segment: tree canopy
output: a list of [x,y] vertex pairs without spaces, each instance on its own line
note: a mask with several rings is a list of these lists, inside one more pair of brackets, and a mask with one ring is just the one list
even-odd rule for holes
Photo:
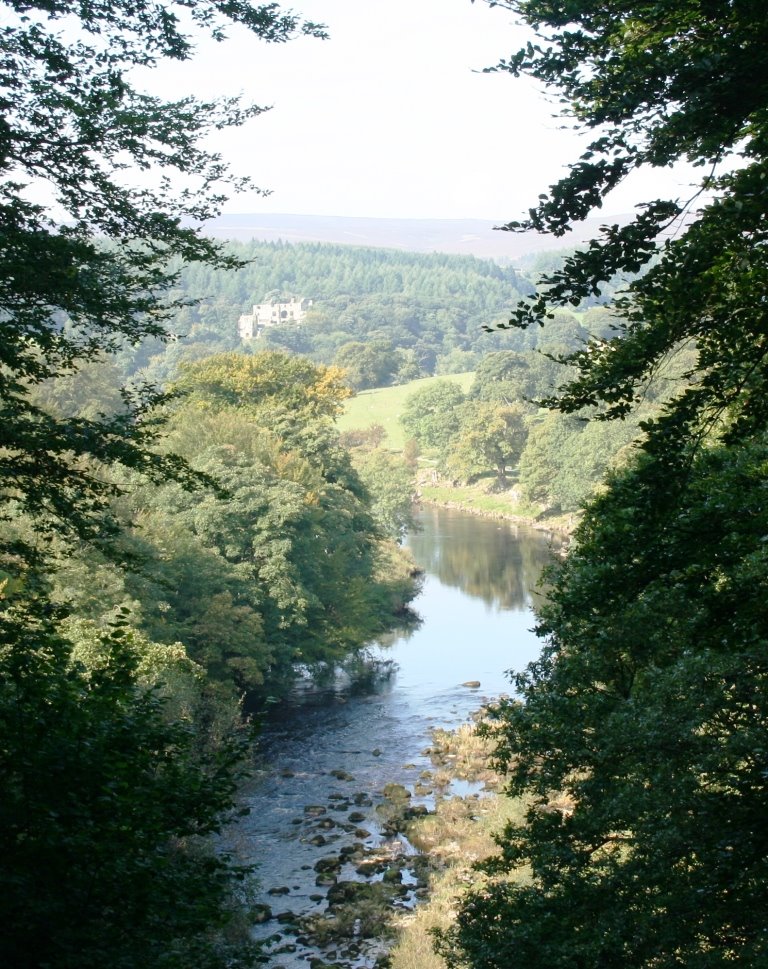
[[[171,289],[182,261],[232,268],[239,262],[193,227],[218,211],[226,192],[244,184],[202,141],[208,134],[246,120],[263,110],[235,99],[201,102],[189,97],[170,103],[139,90],[134,79],[163,59],[187,60],[202,33],[221,40],[230,24],[277,44],[301,32],[322,36],[322,28],[283,12],[276,4],[193,2],[8,2],[4,3],[0,42],[0,677],[0,909],[0,963],[22,969],[87,969],[198,966],[213,969],[252,966],[259,955],[242,918],[242,880],[247,876],[207,840],[237,813],[235,797],[247,734],[234,732],[234,704],[218,698],[181,643],[154,643],[130,626],[132,603],[117,602],[100,624],[72,615],[57,600],[56,564],[85,580],[80,599],[98,602],[118,588],[129,552],[116,498],[137,480],[193,486],[207,478],[157,443],[164,397],[139,381],[115,395],[108,359],[145,338],[166,340],[173,317],[188,300]],[[228,574],[220,582],[220,599],[234,593],[239,576]],[[112,571],[92,569],[97,547],[111,558]],[[258,632],[260,623],[248,613],[241,622]]]
[[236,266],[237,261],[181,219],[203,220],[218,211],[225,189],[237,189],[243,182],[226,168],[220,156],[201,147],[206,134],[242,122],[263,110],[230,98],[202,103],[189,96],[171,104],[137,89],[130,76],[133,68],[150,68],[163,59],[184,60],[192,55],[196,30],[223,40],[226,25],[239,24],[266,42],[282,42],[301,31],[322,35],[322,28],[282,12],[277,5],[194,3],[117,3],[95,6],[67,0],[56,4],[7,2],[0,42],[0,238],[0,255],[4,268],[0,297],[1,426],[0,439],[4,509],[11,501],[54,527],[96,536],[106,528],[102,512],[113,487],[104,483],[93,462],[121,462],[157,477],[186,474],[179,462],[150,450],[154,427],[143,418],[154,394],[140,385],[125,393],[125,411],[107,419],[54,417],[30,399],[30,389],[44,380],[149,336],[163,338],[180,302],[167,292],[179,269],[171,257],[221,266]]
[[[470,370],[481,352],[510,345],[510,335],[481,328],[505,320],[508,304],[533,288],[520,272],[487,259],[440,253],[422,253],[321,243],[252,242],[226,244],[227,254],[244,264],[236,272],[195,262],[183,264],[172,294],[181,302],[188,300],[194,305],[182,306],[172,325],[185,339],[167,346],[151,340],[137,348],[122,350],[119,362],[128,376],[140,370],[161,385],[177,376],[180,363],[216,353],[259,346],[308,356],[317,363],[343,365],[354,389],[400,383],[435,372],[452,373]],[[303,319],[265,328],[255,340],[241,341],[236,328],[239,315],[251,312],[254,302],[267,302],[279,294],[311,297],[314,302]],[[535,342],[535,334],[520,332],[514,342],[520,349]]]
[[650,199],[627,226],[604,226],[601,237],[544,276],[538,296],[517,306],[509,325],[545,324],[554,307],[577,304],[622,271],[635,276],[618,298],[615,334],[594,339],[568,359],[577,372],[551,404],[598,421],[623,418],[637,407],[662,362],[684,349],[689,366],[657,417],[643,421],[644,436],[626,467],[609,477],[604,492],[588,504],[568,560],[551,574],[552,587],[538,627],[545,642],[541,658],[514,678],[520,698],[501,703],[496,710],[497,757],[508,772],[510,791],[528,798],[527,820],[502,832],[487,884],[464,899],[455,927],[440,943],[450,965],[478,969],[611,966],[651,967],[763,965],[768,957],[763,914],[766,877],[762,825],[766,711],[764,510],[766,417],[766,167],[768,163],[768,25],[763,4],[749,0],[512,0],[495,2],[533,26],[539,38],[493,69],[539,78],[557,93],[574,125],[595,134],[582,156],[515,229],[531,227],[563,236],[572,221],[588,214],[624,176],[640,166],[662,167],[682,158],[703,168],[696,200]]
[[[612,339],[592,341],[569,361],[580,369],[557,406],[573,411],[588,405],[604,405],[607,416],[622,416],[638,399],[640,389],[661,360],[687,342],[696,341],[699,379],[683,396],[675,411],[687,425],[704,411],[712,417],[736,403],[734,391],[740,392],[739,419],[765,419],[758,405],[764,320],[754,297],[765,289],[762,247],[766,234],[762,187],[766,174],[766,127],[763,115],[768,91],[768,65],[764,44],[768,30],[761,3],[687,0],[620,0],[599,5],[542,1],[493,4],[508,7],[538,28],[543,42],[531,44],[493,69],[530,74],[559,91],[575,126],[598,134],[567,176],[547,193],[525,221],[507,223],[507,230],[533,228],[563,236],[571,222],[596,207],[620,180],[641,166],[664,167],[681,158],[706,169],[699,189],[690,200],[653,200],[642,205],[631,224],[604,226],[601,237],[566,259],[563,268],[545,276],[537,299],[520,303],[509,324],[524,327],[545,321],[553,306],[575,304],[601,288],[618,271],[635,272],[655,261],[617,300],[617,331]],[[660,234],[685,216],[693,224],[659,244]]]
[[245,872],[233,867],[226,855],[214,853],[202,838],[219,830],[234,811],[233,801],[245,739],[232,736],[203,752],[189,718],[169,718],[160,691],[142,683],[138,671],[141,655],[124,625],[95,637],[104,658],[93,670],[71,661],[72,643],[62,636],[55,612],[41,602],[7,604],[0,614],[0,777],[2,781],[0,849],[0,962],[23,969],[117,966],[123,969],[162,965],[182,969],[192,962],[208,969],[251,966],[258,953],[238,926],[234,898]]

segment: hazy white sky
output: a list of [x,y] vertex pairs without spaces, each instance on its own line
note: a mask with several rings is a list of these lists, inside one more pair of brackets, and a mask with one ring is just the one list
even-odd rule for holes
[[[236,32],[223,44],[205,43],[192,64],[156,72],[149,83],[169,95],[243,93],[249,99],[273,108],[241,129],[224,132],[216,144],[237,171],[251,174],[258,185],[272,190],[272,196],[240,195],[229,202],[226,211],[411,218],[484,218],[496,224],[519,217],[578,154],[577,138],[552,116],[557,106],[528,80],[517,80],[506,74],[483,74],[478,71],[514,51],[528,37],[509,12],[466,0],[298,0],[289,5],[305,18],[326,23],[332,37],[324,42],[304,37],[286,45],[267,45]],[[648,186],[620,188],[604,214],[628,211]],[[686,195],[686,180],[666,178],[666,189]]]

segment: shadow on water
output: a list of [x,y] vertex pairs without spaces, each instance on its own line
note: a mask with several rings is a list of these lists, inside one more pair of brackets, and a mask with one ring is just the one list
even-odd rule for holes
[[522,610],[529,608],[543,568],[551,562],[553,537],[547,533],[535,532],[523,526],[472,516],[453,510],[428,507],[420,515],[421,530],[410,537],[409,545],[419,565],[428,573],[438,578],[443,585],[456,589],[469,596],[478,598],[488,605],[499,609]]
[[[251,812],[233,833],[234,846],[244,861],[257,863],[264,901],[272,917],[256,930],[263,937],[278,935],[270,966],[297,969],[313,957],[330,957],[290,929],[293,919],[326,910],[328,884],[366,880],[349,860],[330,879],[316,871],[332,858],[350,858],[353,851],[387,851],[394,856],[411,850],[404,838],[391,836],[382,820],[383,791],[387,785],[399,784],[412,791],[431,764],[426,752],[432,727],[455,728],[484,703],[510,689],[506,670],[522,668],[539,653],[533,632],[532,602],[539,573],[553,558],[549,535],[453,511],[427,509],[421,513],[422,530],[410,537],[408,544],[425,577],[423,590],[415,604],[423,622],[381,645],[371,647],[369,676],[334,677],[317,689],[304,684],[290,700],[272,709],[265,723],[256,754],[256,775],[245,794]],[[348,966],[373,966],[376,952],[354,939],[343,958],[336,952],[333,961]],[[413,904],[413,892],[404,892],[402,905]],[[414,795],[410,803],[428,803],[429,798]]]

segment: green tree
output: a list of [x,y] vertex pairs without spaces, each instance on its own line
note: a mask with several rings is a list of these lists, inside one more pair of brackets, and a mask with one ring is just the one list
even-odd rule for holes
[[443,450],[460,425],[460,409],[465,400],[465,395],[457,384],[448,380],[437,380],[415,391],[406,400],[400,420],[408,436],[414,438],[424,447]]
[[407,531],[414,529],[413,504],[415,489],[413,472],[402,456],[394,454],[381,448],[376,448],[369,451],[362,450],[354,456],[354,462],[362,482],[370,494],[372,501],[371,508],[373,516],[385,534],[396,541],[401,541]]
[[[163,59],[188,60],[194,48],[193,27],[221,39],[226,24],[240,24],[266,42],[280,42],[299,32],[323,33],[316,25],[302,23],[273,5],[258,6],[239,0],[222,7],[210,2],[157,5],[144,2],[91,6],[66,0],[56,5],[9,2],[0,42],[3,113],[0,125],[0,255],[4,269],[0,300],[0,361],[3,371],[0,407],[0,463],[3,510],[12,502],[44,525],[97,538],[107,526],[103,512],[116,486],[99,475],[98,464],[118,461],[156,477],[184,474],[184,468],[170,457],[150,450],[155,428],[144,417],[154,394],[141,386],[126,395],[126,411],[110,418],[82,418],[50,413],[33,400],[32,387],[144,337],[165,337],[175,311],[186,301],[168,294],[182,260],[226,267],[238,262],[194,229],[182,226],[182,217],[200,222],[218,211],[222,188],[242,185],[202,143],[209,133],[244,121],[263,110],[231,99],[203,103],[187,97],[170,104],[136,89],[130,76],[134,68],[152,67]],[[44,204],[30,201],[24,185],[45,189],[64,215],[56,218]],[[133,168],[157,174],[140,191],[129,187],[123,171]]]
[[58,375],[35,388],[32,392],[33,401],[48,413],[60,417],[77,417],[98,421],[103,415],[114,415],[125,411],[125,403],[120,391],[123,382],[121,372],[112,358],[106,356],[83,363],[76,371]]
[[608,470],[626,459],[630,446],[640,433],[637,419],[608,423],[595,421],[589,422],[567,415],[553,412],[530,419],[528,437],[520,459],[520,484],[527,498],[550,508],[574,513],[586,501],[600,483]]
[[761,498],[768,452],[762,443],[735,449],[721,445],[684,455],[674,469],[645,454],[633,467],[611,478],[609,489],[590,505],[566,564],[557,572],[538,631],[548,639],[541,658],[514,679],[521,699],[499,705],[498,758],[507,771],[510,793],[524,795],[531,805],[525,824],[508,826],[500,838],[501,854],[491,868],[498,880],[464,901],[454,937],[446,942],[450,964],[478,967],[624,965],[642,967],[764,965],[768,955],[762,912],[768,883],[762,817],[765,794],[764,751],[768,735],[765,595],[768,590],[765,542],[766,512]]
[[388,342],[376,341],[365,343],[351,340],[341,346],[335,356],[335,365],[346,371],[346,380],[354,390],[363,390],[390,385],[402,362],[402,354]]
[[[647,272],[632,282],[614,304],[618,311],[615,336],[608,340],[593,340],[570,358],[579,373],[560,397],[559,407],[571,411],[600,404],[609,418],[628,413],[657,364],[682,344],[696,342],[698,379],[672,410],[683,434],[694,433],[697,421],[711,419],[729,406],[736,421],[759,426],[765,415],[757,400],[762,379],[762,314],[754,299],[764,282],[762,185],[766,166],[762,114],[768,75],[762,44],[766,28],[760,5],[753,2],[670,3],[665,0],[605,3],[598,12],[577,1],[565,13],[558,2],[502,2],[542,29],[552,28],[551,46],[530,45],[496,68],[531,75],[560,90],[572,107],[578,125],[599,134],[564,180],[552,187],[525,223],[508,223],[508,230],[534,228],[562,236],[572,220],[584,216],[628,173],[643,166],[664,167],[683,157],[710,170],[701,184],[713,201],[703,205],[685,232],[659,243],[659,233],[684,214],[688,202],[656,200],[640,207],[640,213],[628,226],[605,226],[600,238],[567,258],[562,268],[544,276],[541,293],[516,308],[509,325],[523,327],[543,322],[554,306],[574,304],[595,291],[618,269],[635,272],[652,262]],[[577,28],[561,35],[566,20]]]
[[[3,596],[0,606],[0,963],[22,969],[135,969],[140,966],[215,969],[252,966],[257,954],[246,932],[233,931],[239,872],[204,841],[231,818],[243,747],[231,733],[206,744],[184,708],[182,682],[167,663],[156,664],[179,691],[166,703],[161,688],[147,688],[124,618],[109,632],[90,631],[86,638],[101,637],[105,662],[85,671],[72,657],[77,630],[48,599],[51,585],[41,571],[51,567],[56,542],[96,544],[117,560],[122,554],[112,500],[134,476],[192,486],[202,480],[182,460],[156,447],[161,397],[143,383],[124,390],[118,402],[104,383],[106,359],[146,339],[160,346],[188,297],[172,289],[183,262],[235,268],[240,262],[192,227],[219,211],[223,192],[243,185],[203,143],[215,131],[242,122],[263,110],[232,99],[204,103],[188,97],[169,104],[136,88],[134,78],[164,59],[186,61],[202,32],[222,40],[226,26],[238,24],[266,42],[281,42],[300,32],[323,34],[272,4],[194,2],[30,3],[6,2],[0,39],[0,257],[3,269],[0,287],[0,545]],[[88,410],[81,390],[89,384],[105,401],[104,409]],[[54,382],[63,376],[81,378],[65,387]],[[180,659],[177,648],[159,651]]]
[[442,939],[449,964],[476,969],[623,966],[651,969],[767,964],[768,948],[763,917],[767,876],[761,819],[765,794],[765,555],[766,385],[765,292],[768,275],[765,180],[768,170],[768,26],[763,5],[752,0],[611,0],[601,3],[514,0],[497,4],[515,11],[539,31],[540,37],[498,68],[531,75],[557,90],[578,125],[596,136],[566,177],[543,196],[523,225],[562,235],[573,220],[586,216],[621,179],[640,166],[664,167],[683,157],[704,168],[701,208],[678,233],[659,237],[686,210],[687,202],[657,199],[644,205],[630,225],[604,227],[601,237],[545,275],[540,294],[514,311],[512,325],[539,323],[557,306],[574,305],[601,292],[620,271],[633,278],[616,304],[618,330],[572,355],[576,376],[562,391],[558,406],[568,414],[596,407],[598,420],[622,417],[635,407],[661,363],[681,346],[693,354],[689,373],[656,417],[643,423],[645,438],[628,467],[609,478],[604,492],[590,502],[566,563],[557,570],[539,628],[545,642],[542,657],[514,679],[522,698],[498,706],[498,757],[508,771],[510,790],[530,799],[526,823],[505,829],[490,883],[464,900],[455,929]]
[[[340,442],[332,418],[349,392],[338,370],[272,351],[251,356],[227,354],[187,367],[179,383],[186,393],[169,415],[167,445],[182,455],[194,468],[216,479],[226,491],[225,499],[211,492],[186,493],[177,483],[139,498],[133,514],[147,501],[142,531],[160,538],[162,566],[155,600],[162,594],[162,580],[169,580],[171,591],[160,600],[146,629],[153,636],[182,638],[189,643],[193,658],[227,675],[253,696],[277,692],[292,684],[297,664],[316,667],[342,660],[392,624],[416,590],[401,583],[401,563],[395,562],[391,581],[383,562],[393,560],[384,538],[386,531],[399,535],[409,521],[410,473],[389,464],[390,481],[372,465],[370,493]],[[394,588],[405,591],[393,609]],[[195,570],[196,549],[201,549],[199,570]],[[226,617],[220,624],[212,610]]]
[[527,404],[530,412],[536,411],[533,402],[552,395],[560,384],[566,380],[569,370],[554,358],[555,354],[548,356],[541,352],[528,350],[523,352],[499,351],[486,354],[477,366],[469,395],[486,401],[495,401],[509,405],[514,404],[520,406]]
[[534,389],[530,374],[531,354],[511,351],[497,351],[485,355],[477,365],[470,395],[486,401],[498,401],[505,404],[521,403],[533,397]]
[[439,360],[434,372],[438,375],[444,375],[467,372],[474,370],[477,366],[479,361],[479,355],[474,351],[464,350],[455,348]]
[[245,574],[215,547],[206,546],[188,526],[163,505],[164,492],[160,490],[151,508],[140,516],[138,534],[131,536],[143,567],[124,576],[126,592],[141,604],[134,623],[154,640],[168,644],[183,642],[191,658],[202,667],[213,682],[234,685],[239,693],[261,687],[274,658],[272,649],[266,640],[258,600]]
[[251,967],[257,954],[245,935],[235,931],[236,899],[242,874],[204,844],[232,814],[241,742],[231,739],[205,749],[190,720],[168,718],[160,693],[139,683],[138,656],[128,633],[119,626],[102,635],[99,650],[104,659],[90,670],[71,661],[72,643],[58,632],[55,614],[43,602],[5,601],[0,617],[0,775],[3,793],[0,810],[0,963],[20,969],[59,969],[154,966]]
[[460,426],[455,438],[450,442],[446,465],[448,471],[467,481],[493,470],[500,486],[507,486],[507,469],[517,466],[524,448],[528,432],[523,408],[479,401],[469,401],[463,406]]
[[340,368],[319,366],[304,358],[292,356],[280,351],[267,351],[248,356],[237,353],[220,354],[200,362],[187,364],[175,385],[175,390],[188,393],[198,408],[216,410],[225,406],[252,408],[259,406],[278,406],[314,418],[334,418],[341,412],[342,402],[351,395]]

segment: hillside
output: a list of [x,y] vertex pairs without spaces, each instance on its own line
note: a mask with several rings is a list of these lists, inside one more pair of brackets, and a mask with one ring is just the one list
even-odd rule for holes
[[457,382],[464,392],[468,391],[474,376],[473,371],[442,377],[427,377],[396,386],[364,391],[346,401],[343,413],[336,422],[341,432],[353,429],[366,429],[374,425],[381,425],[387,431],[384,446],[393,450],[402,450],[405,439],[404,431],[399,421],[406,399],[414,392],[442,379]]
[[629,220],[629,215],[613,215],[590,219],[576,225],[566,240],[530,233],[517,234],[493,230],[497,223],[480,219],[453,219],[437,220],[362,218],[288,214],[242,213],[222,216],[205,224],[206,234],[216,238],[244,242],[257,241],[318,242],[399,249],[419,253],[438,252],[460,254],[511,262],[532,254],[577,245],[592,238],[601,224],[607,221],[623,223]]

